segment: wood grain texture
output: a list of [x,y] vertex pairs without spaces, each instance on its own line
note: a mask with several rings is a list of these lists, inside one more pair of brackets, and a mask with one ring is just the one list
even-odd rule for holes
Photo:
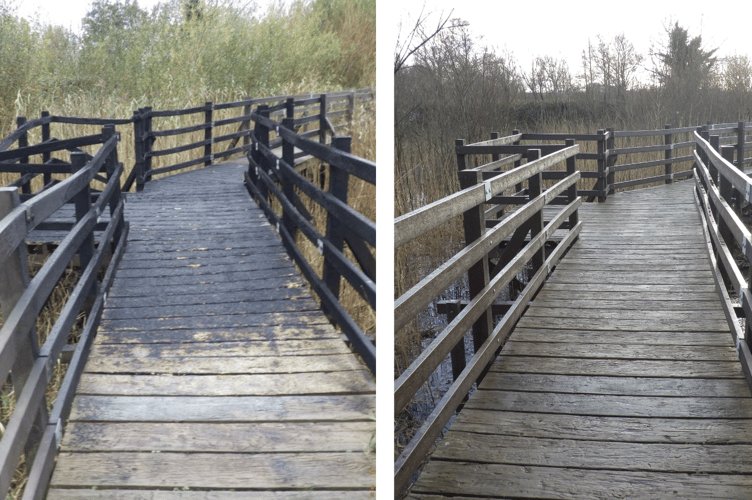
[[282,491],[262,491],[256,490],[244,491],[230,490],[200,491],[180,490],[174,491],[158,490],[154,491],[136,490],[117,490],[109,489],[100,491],[80,489],[66,489],[52,488],[46,497],[50,500],[371,500],[375,498],[375,489],[338,491],[332,490]]
[[133,452],[115,453],[71,453],[62,451],[58,459],[54,483],[56,487],[76,487],[89,486],[104,487],[123,486],[140,488],[255,489],[368,489],[373,483],[375,475],[372,457],[365,453],[280,453],[242,454],[174,453],[170,452],[154,453],[137,453]]
[[285,252],[279,238],[245,190],[241,179],[248,162],[240,160],[150,182],[142,192],[129,194],[127,216],[131,222],[131,236],[107,300],[99,330],[80,381],[53,474],[48,499],[238,499],[371,498],[375,488],[375,385],[372,375],[328,321]]
[[579,215],[584,225],[579,240],[569,251],[525,313],[488,372],[435,449],[407,497],[416,500],[500,498],[572,499],[633,498],[748,498],[752,487],[752,399],[716,291],[689,182],[609,196],[607,203],[583,205]]

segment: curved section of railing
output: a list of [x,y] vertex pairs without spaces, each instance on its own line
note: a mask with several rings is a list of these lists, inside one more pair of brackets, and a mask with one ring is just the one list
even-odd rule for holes
[[[449,323],[397,379],[394,386],[395,414],[400,413],[447,356],[451,352],[455,380],[395,462],[395,494],[399,495],[422,462],[441,431],[503,345],[529,302],[566,251],[576,239],[581,228],[577,213],[582,201],[576,188],[581,176],[575,163],[580,147],[568,139],[562,147],[547,148],[543,157],[541,148],[508,147],[521,137],[512,136],[465,146],[462,140],[456,143],[461,191],[395,219],[395,246],[399,247],[462,214],[467,245],[395,301],[395,333],[421,312],[455,281],[467,275],[471,300],[457,311]],[[510,282],[527,266],[531,268],[529,281],[516,299],[506,307],[500,320],[493,324],[495,301]],[[466,362],[463,335],[472,328],[476,353]],[[491,155],[491,162],[472,169],[466,168],[468,155]],[[559,180],[544,190],[543,179],[545,173],[554,174]],[[557,230],[556,247],[547,255],[546,243],[553,244]],[[566,163],[566,170],[554,171],[552,167]],[[544,221],[543,208],[549,206],[548,222]],[[524,156],[528,163],[514,167]],[[499,171],[507,165],[514,166],[510,171]],[[565,205],[554,213],[553,205]],[[506,206],[518,204],[513,210],[507,211]]]
[[[738,130],[744,130],[743,124],[736,128],[703,128],[694,132],[695,151],[694,156],[697,173],[695,180],[696,198],[706,232],[717,283],[728,322],[748,383],[752,388],[752,356],[750,349],[752,334],[752,284],[740,269],[736,257],[748,266],[752,263],[752,234],[740,215],[743,202],[752,203],[752,177],[744,173],[743,166],[751,160],[745,158],[744,151],[748,149],[738,135]],[[738,299],[732,302],[726,290],[732,289]],[[739,319],[744,319],[744,328],[740,326]],[[721,137],[730,133],[738,137]],[[738,157],[734,162],[735,151]]]
[[[376,304],[375,269],[376,223],[348,205],[348,189],[350,175],[375,186],[376,179],[376,164],[350,154],[350,137],[334,137],[330,146],[312,140],[295,131],[307,118],[286,117],[281,123],[270,119],[273,109],[263,104],[250,117],[255,123],[249,159],[249,168],[245,180],[248,190],[265,212],[269,220],[279,233],[285,246],[321,300],[323,310],[338,324],[372,372],[376,370],[374,343],[364,333],[340,303],[340,278],[344,278],[367,303],[374,313]],[[301,159],[315,157],[327,164],[328,187],[326,191],[300,173],[297,167]],[[321,277],[296,243],[296,231],[303,234],[314,246],[323,257]],[[311,214],[313,203],[324,209],[326,220],[316,222]],[[345,254],[345,242],[355,260],[350,260]],[[308,206],[302,199],[303,195],[308,199]],[[317,227],[326,228],[324,234]]]
[[[374,92],[370,89],[330,92],[317,95],[279,96],[253,99],[217,104],[208,101],[202,106],[184,109],[156,111],[149,107],[136,110],[131,121],[134,127],[136,161],[133,170],[126,181],[124,189],[129,190],[135,180],[137,190],[143,189],[144,184],[155,176],[172,172],[202,164],[208,166],[216,160],[248,152],[250,145],[250,129],[253,106],[267,105],[271,117],[284,116],[295,119],[296,127],[306,126],[307,130],[300,135],[304,137],[318,137],[319,142],[325,142],[326,134],[335,134],[335,125],[340,126],[352,122],[356,102],[372,99]],[[190,117],[196,115],[201,123],[170,129],[169,124],[177,117]],[[160,138],[181,136],[182,145],[159,149]],[[179,161],[172,159],[178,154],[199,150],[195,158]],[[163,158],[161,167],[153,167],[156,158]],[[315,123],[319,128],[312,128]]]
[[[44,188],[33,195],[19,196],[18,187],[29,186],[29,178],[23,184],[0,188],[0,292],[4,321],[0,333],[0,372],[4,381],[10,373],[16,396],[16,405],[0,442],[0,492],[6,495],[21,454],[25,454],[29,475],[23,498],[41,498],[44,494],[61,436],[61,430],[68,416],[74,393],[99,321],[113,273],[124,247],[128,226],[123,217],[124,203],[120,189],[120,179],[124,166],[117,161],[117,146],[119,139],[112,126],[106,126],[99,135],[56,141],[51,139],[30,147],[21,141],[16,149],[6,150],[24,136],[24,130],[15,133],[1,143],[0,164],[9,172],[14,162],[23,179],[43,173],[67,173],[70,177],[45,184]],[[34,324],[48,297],[76,256],[81,274],[51,329],[40,345]],[[31,280],[29,276],[25,241],[31,232],[45,229],[45,225],[63,234],[56,248]],[[48,414],[45,391],[64,350],[72,356],[51,413]],[[57,160],[37,164],[29,163],[29,157],[72,149],[69,162]],[[87,315],[79,341],[70,350],[66,345],[72,328],[81,311]],[[48,224],[49,216],[66,210],[67,205],[74,206],[66,212],[71,222]],[[101,145],[94,156],[74,149],[85,145]],[[90,184],[97,180],[105,183],[101,191],[93,191]],[[47,125],[52,118],[47,117],[32,126]],[[45,171],[44,166],[55,167]]]

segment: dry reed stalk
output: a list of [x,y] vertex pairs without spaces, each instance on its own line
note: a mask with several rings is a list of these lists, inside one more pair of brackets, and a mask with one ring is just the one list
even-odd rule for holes
[[[68,269],[63,274],[50,295],[36,319],[36,328],[39,345],[43,344],[78,281],[80,274],[77,269]],[[16,395],[9,377],[0,390],[0,436],[3,434],[15,408],[16,400]],[[50,380],[47,385],[45,395],[47,410],[51,411],[53,407],[67,370],[68,365],[58,361],[55,366]],[[25,457],[21,456],[14,475],[10,489],[5,500],[15,500],[22,497],[28,473]],[[78,317],[69,335],[68,344],[75,344],[83,327],[86,317],[82,311]],[[31,279],[41,268],[43,263],[34,258],[30,258],[29,264]],[[3,318],[0,314],[0,328],[3,324]]]

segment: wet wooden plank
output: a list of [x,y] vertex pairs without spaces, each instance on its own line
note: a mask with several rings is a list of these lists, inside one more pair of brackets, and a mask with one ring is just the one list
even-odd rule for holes
[[79,395],[74,400],[70,420],[107,421],[214,422],[307,421],[369,421],[375,414],[375,404],[373,395],[333,395],[264,397],[258,396],[177,397],[101,396]]
[[752,443],[752,419],[717,419],[634,417],[577,415],[567,414],[475,410],[471,412],[461,412],[452,425],[453,430],[486,435],[487,439],[502,440],[508,435],[536,438],[565,439],[595,441],[604,446],[613,441],[640,443],[746,444]]
[[752,444],[738,444],[734,445],[643,443],[609,442],[607,447],[600,442],[566,439],[553,439],[506,436],[502,439],[489,440],[487,436],[461,431],[455,431],[444,439],[432,456],[438,459],[522,465],[533,465],[590,469],[630,470],[638,463],[645,470],[666,472],[752,474]]
[[196,326],[192,328],[188,325],[184,328],[164,329],[132,328],[123,322],[116,324],[112,323],[110,330],[98,332],[98,341],[99,345],[112,344],[151,344],[174,343],[232,342],[266,340],[325,339],[340,339],[342,335],[338,334],[321,314],[319,317],[310,317],[311,323],[300,323],[306,319],[297,317],[294,322],[265,324],[261,321],[255,325],[247,325],[224,327],[213,325],[207,325],[203,328]]
[[701,350],[693,346],[675,345],[671,346],[628,344],[611,344],[577,343],[560,344],[537,342],[527,342],[514,340],[507,343],[502,350],[501,356],[521,356],[544,357],[606,359],[696,361],[722,361],[734,363],[739,359],[734,347],[730,344],[726,346],[709,346]]
[[58,488],[87,487],[105,488],[119,486],[134,488],[243,489],[306,489],[317,488],[340,489],[367,489],[374,484],[375,473],[371,454],[362,452],[354,453],[302,453],[222,454],[198,453],[192,454],[167,452],[157,453],[79,453],[61,452],[52,480],[51,485]]
[[67,450],[82,452],[136,452],[245,453],[268,452],[300,453],[305,452],[367,452],[373,436],[373,425],[367,422],[294,422],[276,423],[272,422],[252,423],[182,423],[126,422],[122,423],[98,422],[74,422],[68,427],[62,443]]
[[579,415],[635,417],[694,418],[712,417],[716,418],[747,419],[752,418],[752,398],[669,397],[620,396],[593,394],[529,393],[508,391],[481,391],[475,398],[471,398],[466,405],[466,409],[527,412],[536,413],[555,413]]
[[325,356],[351,353],[340,339],[300,340],[286,340],[264,339],[266,340],[213,343],[170,344],[116,345],[102,345],[98,344],[92,348],[92,358],[123,358],[138,359],[151,358],[155,360],[179,359],[189,363],[195,358],[215,358],[215,362],[224,362],[228,358],[277,357],[289,354],[293,357],[319,355]]
[[637,376],[632,377],[593,375],[564,375],[491,371],[485,376],[480,389],[501,390],[512,388],[517,391],[528,392],[554,392],[578,394],[627,395],[634,396],[698,396],[721,397],[750,397],[750,391],[744,379],[685,378],[677,380],[677,378]]
[[51,488],[47,496],[47,500],[370,500],[374,498],[374,489],[337,491],[333,490],[277,491],[270,491],[248,490],[242,491],[232,490],[192,491],[183,489],[173,490],[160,490],[150,491],[141,489],[133,490],[108,489],[99,491],[88,489],[67,489]]
[[519,326],[527,328],[545,328],[551,326],[561,329],[583,329],[617,331],[622,330],[635,331],[639,332],[644,331],[669,332],[679,331],[720,332],[728,333],[729,329],[724,320],[706,320],[688,315],[683,318],[663,318],[659,317],[654,319],[625,319],[617,318],[613,319],[583,318],[555,318],[555,325],[552,325],[551,317],[523,316],[519,322]]
[[729,331],[664,331],[624,329],[620,330],[611,330],[582,327],[569,329],[556,329],[524,328],[520,327],[515,330],[515,339],[536,342],[580,342],[606,344],[633,344],[701,346],[726,346],[733,345],[733,340]]
[[502,356],[492,365],[491,370],[521,373],[542,373],[568,375],[635,376],[679,378],[739,378],[743,377],[741,366],[737,361],[728,362],[710,361],[638,360],[628,360],[618,361],[607,359],[588,359],[584,357],[572,358],[532,357],[524,357]]
[[[335,372],[309,371],[305,373],[256,373],[252,375],[214,375],[219,370],[213,367],[207,375],[186,374],[179,376],[169,373],[160,375],[142,374],[137,375],[89,373],[82,375],[77,394],[98,395],[148,396],[268,396],[322,394],[353,394],[373,392],[373,382],[364,369],[345,371],[338,367]],[[301,364],[306,361],[299,360]]]
[[221,358],[217,356],[210,357],[165,359],[152,357],[144,358],[105,359],[100,361],[93,358],[87,369],[87,373],[121,374],[125,373],[136,374],[200,375],[204,377],[208,375],[230,375],[299,374],[317,372],[324,372],[328,373],[359,370],[363,365],[348,352],[339,355],[285,356],[263,356],[251,358],[241,357]]
[[415,485],[409,498],[417,500],[444,500],[451,496],[453,500],[469,500],[481,497],[499,498],[512,497],[520,498],[573,499],[601,500],[605,498],[634,498],[659,500],[667,497],[704,499],[719,498],[745,499],[752,487],[752,477],[745,475],[679,473],[662,473],[638,471],[617,471],[516,465],[450,462],[437,460],[435,467],[425,468],[421,476],[425,479]]

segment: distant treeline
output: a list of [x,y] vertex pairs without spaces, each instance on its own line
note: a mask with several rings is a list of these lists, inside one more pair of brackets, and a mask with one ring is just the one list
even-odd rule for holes
[[136,0],[95,0],[82,22],[82,32],[20,18],[9,0],[0,0],[0,132],[6,133],[16,113],[34,115],[42,109],[73,114],[86,113],[89,107],[98,117],[144,106],[182,107],[208,100],[223,101],[250,95],[263,96],[300,90],[311,91],[373,86],[375,82],[375,0],[329,0],[295,1],[288,7],[273,7],[267,12],[257,12],[253,3],[230,0],[165,0],[149,11],[141,8]]
[[652,48],[649,54],[638,54],[624,34],[605,41],[600,35],[583,50],[581,68],[569,68],[565,61],[546,56],[536,57],[529,69],[520,68],[512,55],[495,51],[477,43],[467,23],[447,18],[440,22],[435,30],[429,30],[425,15],[408,34],[402,33],[395,54],[395,209],[396,216],[456,190],[455,138],[473,142],[487,139],[493,130],[505,135],[516,129],[527,132],[570,132],[593,133],[599,128],[613,127],[618,130],[659,129],[668,124],[678,127],[714,122],[732,122],[752,119],[752,63],[746,54],[719,59],[714,49],[705,47],[700,36],[693,37],[678,24],[667,26],[663,43]]

